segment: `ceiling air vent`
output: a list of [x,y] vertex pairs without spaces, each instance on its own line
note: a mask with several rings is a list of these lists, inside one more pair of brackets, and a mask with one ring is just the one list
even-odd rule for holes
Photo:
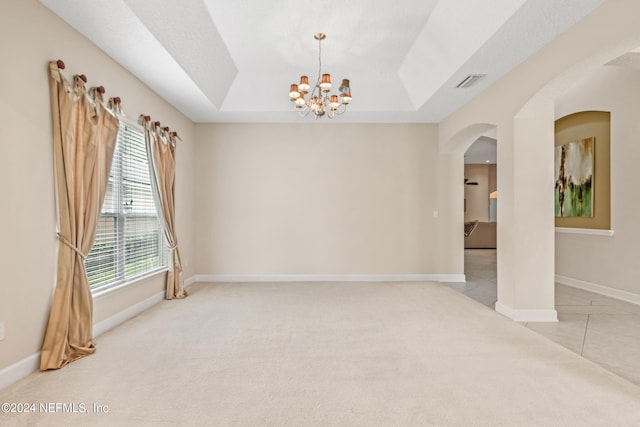
[[459,83],[456,86],[456,88],[467,88],[473,85],[480,79],[486,75],[484,74],[471,74],[466,77]]

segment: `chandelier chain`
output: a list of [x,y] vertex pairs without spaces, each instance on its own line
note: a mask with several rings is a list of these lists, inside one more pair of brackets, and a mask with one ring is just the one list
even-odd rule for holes
[[[318,60],[319,64],[318,73],[318,79],[317,77],[315,88],[316,88],[318,89],[319,95],[321,95],[320,86],[319,86],[321,79],[322,73],[321,52],[322,39],[320,37],[318,40]],[[315,91],[315,89],[314,88],[314,93]]]

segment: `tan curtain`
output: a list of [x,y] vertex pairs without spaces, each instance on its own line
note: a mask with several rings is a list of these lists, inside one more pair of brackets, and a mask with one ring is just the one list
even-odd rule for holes
[[166,299],[184,298],[188,295],[184,288],[183,272],[175,229],[175,171],[176,167],[175,152],[177,134],[161,127],[159,122],[151,122],[149,116],[140,115],[139,122],[145,128],[145,138],[149,163],[151,181],[157,208],[161,219],[170,251],[169,258],[169,269],[166,286]]
[[49,74],[53,129],[55,188],[58,211],[58,257],[56,285],[47,328],[41,352],[40,370],[58,369],[72,361],[93,353],[95,349],[92,336],[93,301],[84,265],[84,259],[93,246],[97,223],[104,198],[118,130],[118,119],[103,106],[100,92],[94,89],[87,91],[83,79],[76,75],[72,85],[64,78],[55,61],[50,63]]

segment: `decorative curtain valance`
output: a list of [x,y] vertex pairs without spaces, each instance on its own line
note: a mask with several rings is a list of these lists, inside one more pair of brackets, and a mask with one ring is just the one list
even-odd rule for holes
[[[83,261],[93,245],[98,220],[105,195],[119,124],[118,118],[103,101],[104,87],[85,89],[86,77],[77,74],[70,83],[61,72],[64,67],[63,61],[50,61],[49,66],[49,80],[52,117],[55,191],[58,215],[58,255],[56,285],[47,327],[42,347],[40,369],[44,370],[61,368],[72,361],[93,353],[95,349],[92,334],[93,301]],[[119,107],[119,98],[109,99],[109,105]]]
[[138,122],[145,128],[145,139],[152,187],[160,219],[161,218],[165,234],[170,249],[169,266],[166,287],[166,299],[184,298],[188,295],[184,288],[183,272],[178,246],[178,242],[175,230],[175,179],[176,163],[175,152],[176,148],[177,132],[173,132],[167,127],[162,127],[158,121],[152,122],[149,116],[141,115]]

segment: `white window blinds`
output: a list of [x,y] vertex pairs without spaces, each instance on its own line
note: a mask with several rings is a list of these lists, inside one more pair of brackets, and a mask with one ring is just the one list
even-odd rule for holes
[[166,267],[167,263],[167,253],[164,235],[155,207],[151,186],[143,131],[137,126],[121,122],[118,137],[105,198],[97,228],[96,238],[92,249],[85,261],[90,287],[94,290],[116,285],[126,282],[132,279]]

